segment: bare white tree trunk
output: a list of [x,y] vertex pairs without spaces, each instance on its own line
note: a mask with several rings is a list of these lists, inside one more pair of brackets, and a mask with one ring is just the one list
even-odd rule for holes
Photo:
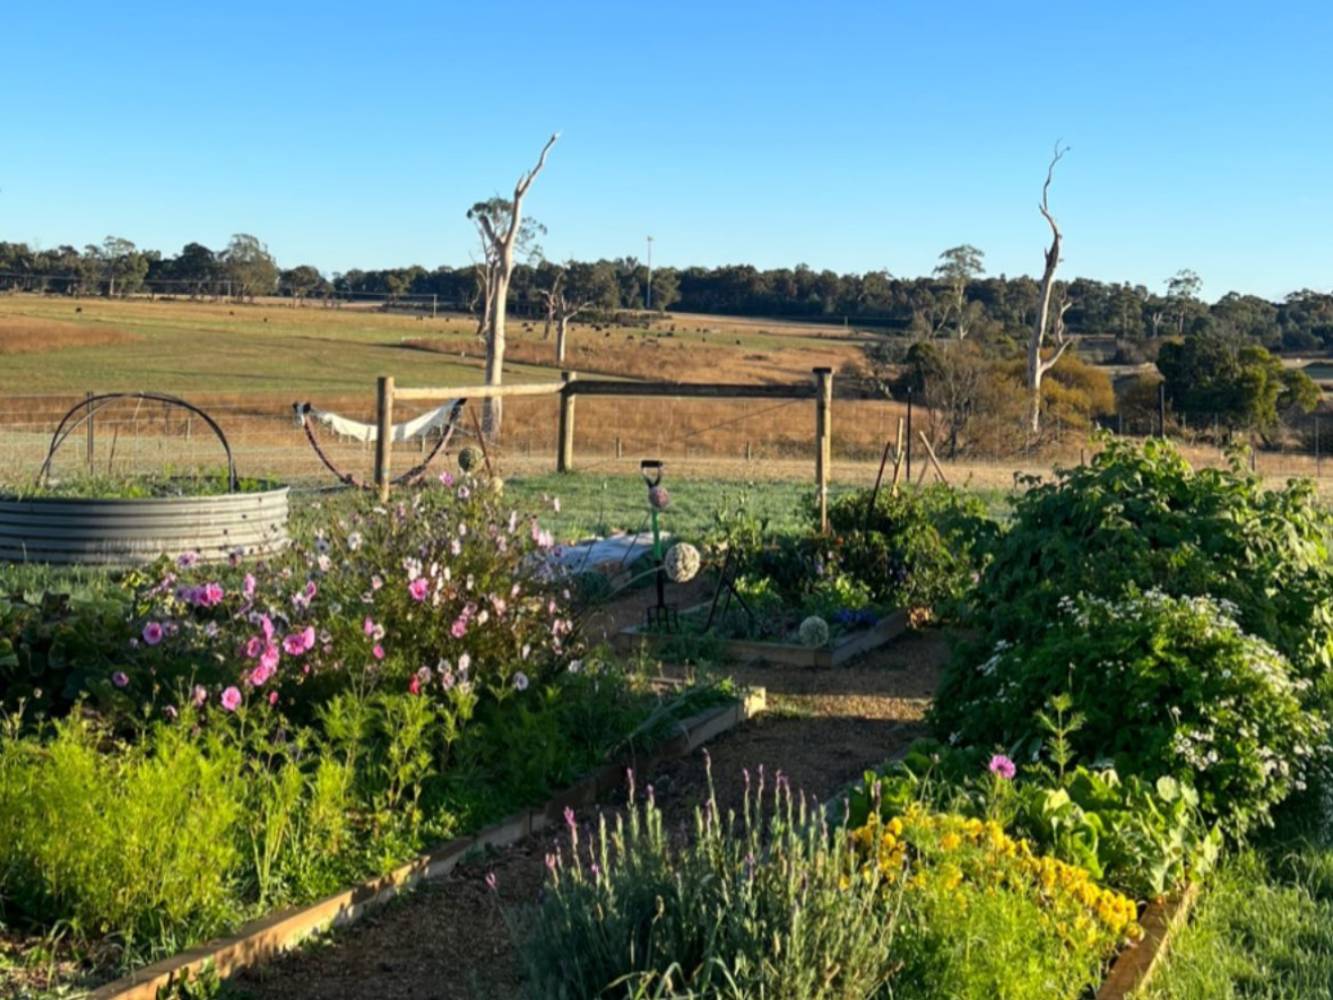
[[[486,215],[480,219],[487,259],[493,270],[491,293],[487,306],[489,326],[487,338],[486,385],[502,385],[504,356],[506,344],[505,329],[508,291],[514,265],[515,247],[518,241],[522,219],[522,202],[532,183],[544,167],[549,151],[559,137],[557,132],[551,136],[542,149],[536,165],[521,176],[515,186],[508,227],[503,233],[497,233]],[[489,438],[498,435],[502,419],[502,400],[496,397],[486,399],[483,411],[483,431]]]
[[563,365],[566,357],[567,335],[568,322],[570,317],[562,311],[557,318],[556,349],[556,360],[558,365]]
[[[1048,196],[1055,166],[1068,150],[1057,143],[1042,190],[1042,197],[1039,207],[1050,228],[1052,235],[1051,246],[1045,251],[1045,265],[1041,281],[1036,321],[1029,339],[1027,355],[1027,386],[1030,396],[1030,431],[1035,436],[1040,433],[1041,401],[1041,384],[1046,373],[1057,364],[1069,344],[1065,329],[1064,317],[1071,304],[1064,300],[1052,311],[1052,301],[1055,290],[1055,277],[1060,261],[1063,234],[1049,209]],[[1049,331],[1056,349],[1050,358],[1042,358],[1042,352]]]

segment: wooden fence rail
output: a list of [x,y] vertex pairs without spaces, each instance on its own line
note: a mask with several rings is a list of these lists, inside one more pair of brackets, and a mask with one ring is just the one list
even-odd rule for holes
[[755,384],[650,382],[579,378],[575,372],[563,372],[559,382],[439,387],[397,388],[392,376],[380,376],[377,382],[377,434],[375,460],[375,482],[382,501],[389,496],[392,415],[395,401],[429,401],[464,398],[471,399],[548,395],[560,395],[556,472],[571,472],[574,467],[575,402],[578,395],[633,398],[684,398],[813,400],[815,404],[814,436],[815,454],[815,477],[821,530],[827,529],[827,505],[831,458],[833,375],[831,368],[814,368],[812,383],[784,385]]

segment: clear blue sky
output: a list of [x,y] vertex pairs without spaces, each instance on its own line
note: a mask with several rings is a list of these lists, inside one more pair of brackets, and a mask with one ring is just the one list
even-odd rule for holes
[[113,233],[173,254],[190,239],[219,248],[238,230],[261,236],[285,267],[310,262],[327,273],[355,266],[466,264],[473,241],[466,206],[511,186],[553,129],[563,133],[528,208],[549,227],[548,257],[643,256],[645,234],[655,236],[655,264],[734,264],[927,273],[941,249],[966,241],[983,248],[990,274],[1036,271],[1047,233],[1034,205],[1051,145],[1062,137],[1073,149],[1058,171],[1052,203],[1067,233],[1065,274],[1144,283],[1155,290],[1181,266],[1199,271],[1209,298],[1232,288],[1276,297],[1298,287],[1333,288],[1333,8],[1327,3],[666,3],[224,3],[44,2],[4,5],[0,41],[7,95],[0,133],[0,239],[83,245]]

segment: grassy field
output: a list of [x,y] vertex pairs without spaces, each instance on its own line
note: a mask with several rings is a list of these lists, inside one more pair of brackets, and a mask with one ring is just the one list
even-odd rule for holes
[[[320,306],[250,305],[181,300],[118,300],[11,295],[0,296],[0,393],[81,393],[87,389],[122,390],[145,388],[174,393],[368,392],[376,374],[394,374],[401,385],[466,384],[480,382],[480,349],[471,318],[444,314],[439,319],[359,308],[328,309]],[[714,317],[670,317],[651,328],[574,325],[570,341],[575,352],[601,355],[605,371],[634,375],[629,357],[664,351],[672,355],[669,371],[656,367],[655,377],[716,377],[720,369],[743,381],[748,370],[744,355],[764,354],[748,363],[774,377],[806,378],[814,365],[842,363],[858,356],[853,334],[833,328],[731,321]],[[542,339],[541,324],[511,319],[512,380],[554,378],[554,345]],[[413,349],[409,341],[423,342],[433,350]]]

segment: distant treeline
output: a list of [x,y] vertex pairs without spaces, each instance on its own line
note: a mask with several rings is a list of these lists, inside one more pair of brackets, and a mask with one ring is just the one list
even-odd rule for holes
[[[980,277],[980,266],[960,270],[942,265],[932,277],[898,278],[880,270],[848,275],[803,266],[762,270],[745,264],[716,267],[656,268],[651,273],[651,308],[730,315],[847,322],[925,337],[965,334],[980,339],[1012,335],[1032,325],[1038,297],[1037,281],[1028,277]],[[35,250],[22,243],[0,243],[0,288],[71,294],[136,294],[144,291],[199,296],[378,297],[389,303],[433,295],[440,305],[472,310],[480,303],[478,276],[475,267],[356,269],[326,277],[309,264],[283,270],[257,238],[240,233],[221,251],[190,242],[175,256],[139,249],[127,240],[111,237],[99,246]],[[1061,286],[1069,305],[1066,320],[1070,332],[1136,341],[1191,333],[1214,332],[1233,334],[1279,350],[1306,351],[1333,348],[1333,295],[1307,290],[1293,292],[1280,302],[1232,292],[1209,304],[1197,297],[1198,277],[1184,270],[1167,281],[1160,295],[1144,286],[1076,278]],[[648,303],[649,269],[634,257],[581,264],[578,279],[594,309],[643,309]],[[562,265],[544,261],[516,268],[509,300],[513,312],[541,313],[542,295]],[[973,250],[976,266],[982,255],[973,248],[958,248],[941,256],[957,264],[957,250]]]

